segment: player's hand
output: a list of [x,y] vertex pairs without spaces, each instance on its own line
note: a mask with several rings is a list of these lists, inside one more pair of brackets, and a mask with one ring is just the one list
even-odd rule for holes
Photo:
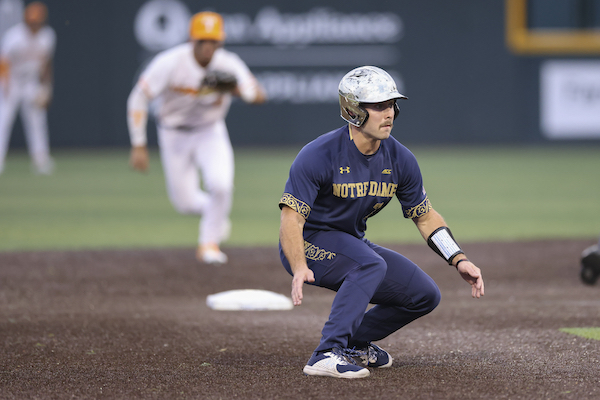
[[149,165],[149,156],[148,151],[146,146],[135,146],[131,148],[130,157],[130,166],[135,170],[142,172],[147,172]]
[[48,108],[51,102],[52,98],[52,90],[50,86],[44,85],[38,91],[34,99],[34,102],[38,107],[46,109]]
[[484,295],[484,283],[480,269],[473,264],[472,262],[468,261],[463,262],[459,263],[457,268],[463,279],[471,285],[472,289],[472,297],[479,298]]
[[212,70],[207,72],[201,83],[201,87],[205,87],[215,91],[223,93],[227,92],[231,92],[237,89],[237,80],[236,76],[231,73],[226,71],[216,70]]
[[293,276],[292,285],[291,297],[294,305],[297,306],[302,303],[303,295],[303,286],[304,282],[314,282],[315,280],[313,271],[306,267],[299,271],[295,272]]

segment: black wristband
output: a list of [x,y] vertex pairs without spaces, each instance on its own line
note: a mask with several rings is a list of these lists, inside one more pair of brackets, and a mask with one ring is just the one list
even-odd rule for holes
[[452,233],[448,227],[442,226],[431,233],[427,240],[429,247],[448,262],[451,266],[454,258],[458,255],[464,253],[453,237]]
[[459,263],[463,261],[470,261],[466,258],[458,260],[456,264],[454,265],[457,269],[459,264]]

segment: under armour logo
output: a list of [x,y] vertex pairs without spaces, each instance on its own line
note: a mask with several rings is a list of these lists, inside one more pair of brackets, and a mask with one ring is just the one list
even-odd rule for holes
[[343,172],[350,173],[350,168],[349,166],[347,167],[341,167],[339,168],[340,174],[341,174],[345,173]]

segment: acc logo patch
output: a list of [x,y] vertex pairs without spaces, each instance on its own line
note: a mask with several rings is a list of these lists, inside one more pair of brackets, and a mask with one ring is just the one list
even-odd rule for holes
[[384,169],[383,171],[382,169],[382,174],[390,175],[392,171],[390,170],[392,169]]

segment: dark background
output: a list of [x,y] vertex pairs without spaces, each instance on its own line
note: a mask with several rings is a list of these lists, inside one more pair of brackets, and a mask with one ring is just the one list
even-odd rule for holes
[[[393,134],[407,144],[491,144],[500,143],[537,144],[547,142],[539,130],[539,71],[543,56],[525,56],[512,54],[505,42],[505,2],[501,0],[441,0],[374,2],[340,0],[292,2],[244,1],[210,2],[185,0],[45,0],[49,8],[49,23],[57,32],[57,46],[55,58],[55,96],[49,112],[51,147],[120,147],[129,145],[126,123],[126,99],[141,68],[154,53],[141,47],[134,34],[134,22],[141,7],[151,1],[158,2],[167,7],[175,3],[183,4],[192,13],[209,9],[225,14],[246,14],[251,20],[266,7],[274,7],[281,14],[305,15],[316,8],[326,8],[332,13],[358,16],[374,12],[395,14],[402,21],[402,34],[382,46],[390,51],[390,65],[378,65],[399,77],[401,90],[410,100],[401,102],[401,113]],[[233,145],[280,145],[304,143],[320,134],[342,125],[335,97],[333,101],[308,103],[274,100],[259,108],[235,101],[227,120]],[[307,76],[316,73],[342,74],[360,65],[371,64],[369,48],[381,47],[382,43],[344,43],[348,56],[331,60],[323,58],[325,64],[333,62],[332,66],[262,66],[248,59],[255,53],[254,43],[226,43],[227,47],[240,54],[259,78],[265,73],[289,73]],[[273,54],[280,50],[282,60],[297,51],[327,49],[328,43],[279,45],[257,43]],[[533,17],[535,25],[551,24],[565,11],[560,7],[551,7]],[[11,147],[23,147],[24,141],[19,122],[11,141]],[[152,122],[149,128],[150,144],[156,144],[155,129]],[[172,23],[166,15],[159,18],[162,27]]]

